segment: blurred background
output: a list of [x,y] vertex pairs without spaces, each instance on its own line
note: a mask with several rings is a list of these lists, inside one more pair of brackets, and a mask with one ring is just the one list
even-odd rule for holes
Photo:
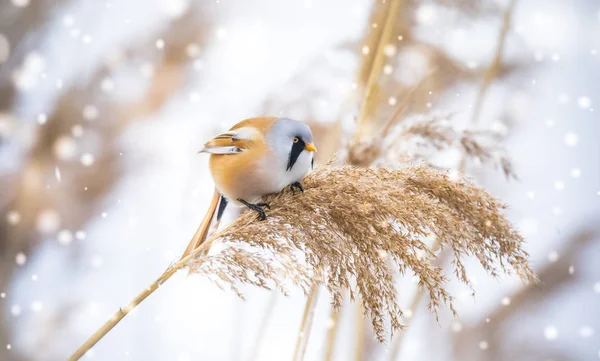
[[[126,0],[1,0],[0,11],[0,361],[63,360],[120,307],[150,283],[182,253],[209,203],[213,188],[205,155],[196,154],[204,142],[244,118],[262,115],[284,116],[308,121],[316,134],[321,164],[337,152],[340,161],[360,166],[395,166],[414,158],[468,177],[508,204],[507,215],[527,239],[532,264],[542,283],[526,287],[512,277],[490,278],[479,267],[472,267],[476,296],[452,282],[459,318],[442,314],[439,323],[429,314],[410,280],[399,279],[401,304],[409,310],[405,330],[383,345],[376,342],[357,305],[349,302],[337,313],[332,313],[325,292],[319,297],[305,360],[589,360],[600,359],[600,122],[595,108],[600,102],[600,3],[593,0],[377,0]],[[92,360],[291,360],[306,297],[297,290],[289,298],[245,287],[246,302],[197,276],[187,277],[183,272],[163,286],[83,357]],[[475,149],[466,140],[475,135],[494,140],[486,149]]]

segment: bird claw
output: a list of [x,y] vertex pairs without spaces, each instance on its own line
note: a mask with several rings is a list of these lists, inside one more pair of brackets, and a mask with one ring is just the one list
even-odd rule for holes
[[238,200],[252,210],[258,213],[259,219],[260,220],[262,221],[266,219],[266,213],[264,209],[264,208],[269,209],[271,208],[269,203],[259,203],[255,204],[249,203],[241,199]]
[[303,194],[304,193],[304,189],[301,183],[299,182],[295,182],[291,184],[290,187],[293,192],[295,192],[296,189],[300,190]]

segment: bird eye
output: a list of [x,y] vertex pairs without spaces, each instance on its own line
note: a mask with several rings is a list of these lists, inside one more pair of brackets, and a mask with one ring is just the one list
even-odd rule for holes
[[299,138],[298,137],[294,137],[293,139],[293,143],[298,143],[299,142]]

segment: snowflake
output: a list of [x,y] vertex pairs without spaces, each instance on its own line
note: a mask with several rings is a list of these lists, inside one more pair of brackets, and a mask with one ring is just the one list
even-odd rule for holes
[[567,146],[573,147],[577,145],[578,143],[578,136],[576,133],[572,132],[567,132],[564,137],[564,141]]
[[22,252],[19,252],[15,257],[15,261],[17,265],[21,266],[25,264],[27,260],[27,256]]
[[43,303],[41,301],[37,300],[33,302],[32,301],[31,307],[32,311],[37,312],[41,311],[43,308]]
[[579,178],[581,175],[581,170],[578,168],[573,168],[570,173],[573,178]]
[[11,0],[12,4],[17,7],[25,7],[29,5],[30,1],[31,0]]
[[10,211],[9,211],[6,217],[8,223],[12,225],[15,225],[19,223],[21,219],[21,217],[20,213],[14,210]]
[[164,39],[160,38],[156,40],[155,45],[157,49],[164,49],[165,45]]
[[559,256],[558,252],[554,251],[553,251],[548,254],[548,260],[553,263],[557,261],[559,257]]
[[558,180],[554,182],[554,188],[559,191],[564,189],[565,185],[563,181],[560,181]]
[[96,106],[91,104],[87,104],[89,105],[85,105],[82,112],[84,119],[89,120],[94,120],[98,117],[99,113],[99,112]]
[[53,146],[53,150],[55,155],[58,159],[63,161],[72,159],[75,155],[77,148],[76,144],[73,138],[69,136],[63,135],[56,139]]
[[40,125],[42,125],[46,123],[48,119],[46,114],[45,113],[41,113],[37,115],[37,120]]
[[55,211],[51,209],[47,209],[40,212],[37,217],[36,223],[36,227],[39,232],[45,234],[53,233],[57,231],[60,226],[61,220],[59,214]]
[[486,350],[488,347],[489,346],[487,341],[481,341],[479,344],[479,348],[482,350]]
[[584,326],[579,329],[579,333],[582,338],[589,338],[593,336],[594,334],[594,329],[590,326],[586,326],[588,325]]
[[558,336],[558,331],[556,327],[551,325],[548,325],[544,330],[544,337],[548,340],[555,340]]
[[11,309],[10,311],[12,316],[17,317],[21,314],[21,307],[19,305],[15,304],[11,307]]
[[95,160],[95,158],[92,154],[88,153],[84,153],[83,155],[82,153],[80,160],[82,164],[86,167],[88,167],[94,164]]
[[582,96],[578,98],[577,103],[579,107],[583,109],[587,109],[590,108],[591,104],[591,100],[589,97],[585,96]]
[[65,246],[71,244],[73,237],[72,232],[66,229],[62,229],[64,230],[59,231],[57,235],[57,239],[58,243]]

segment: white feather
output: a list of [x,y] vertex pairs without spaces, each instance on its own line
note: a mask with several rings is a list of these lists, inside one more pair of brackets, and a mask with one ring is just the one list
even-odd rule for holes
[[240,153],[245,151],[246,150],[235,146],[224,146],[222,147],[205,147],[198,152],[201,153],[222,154],[235,154]]

